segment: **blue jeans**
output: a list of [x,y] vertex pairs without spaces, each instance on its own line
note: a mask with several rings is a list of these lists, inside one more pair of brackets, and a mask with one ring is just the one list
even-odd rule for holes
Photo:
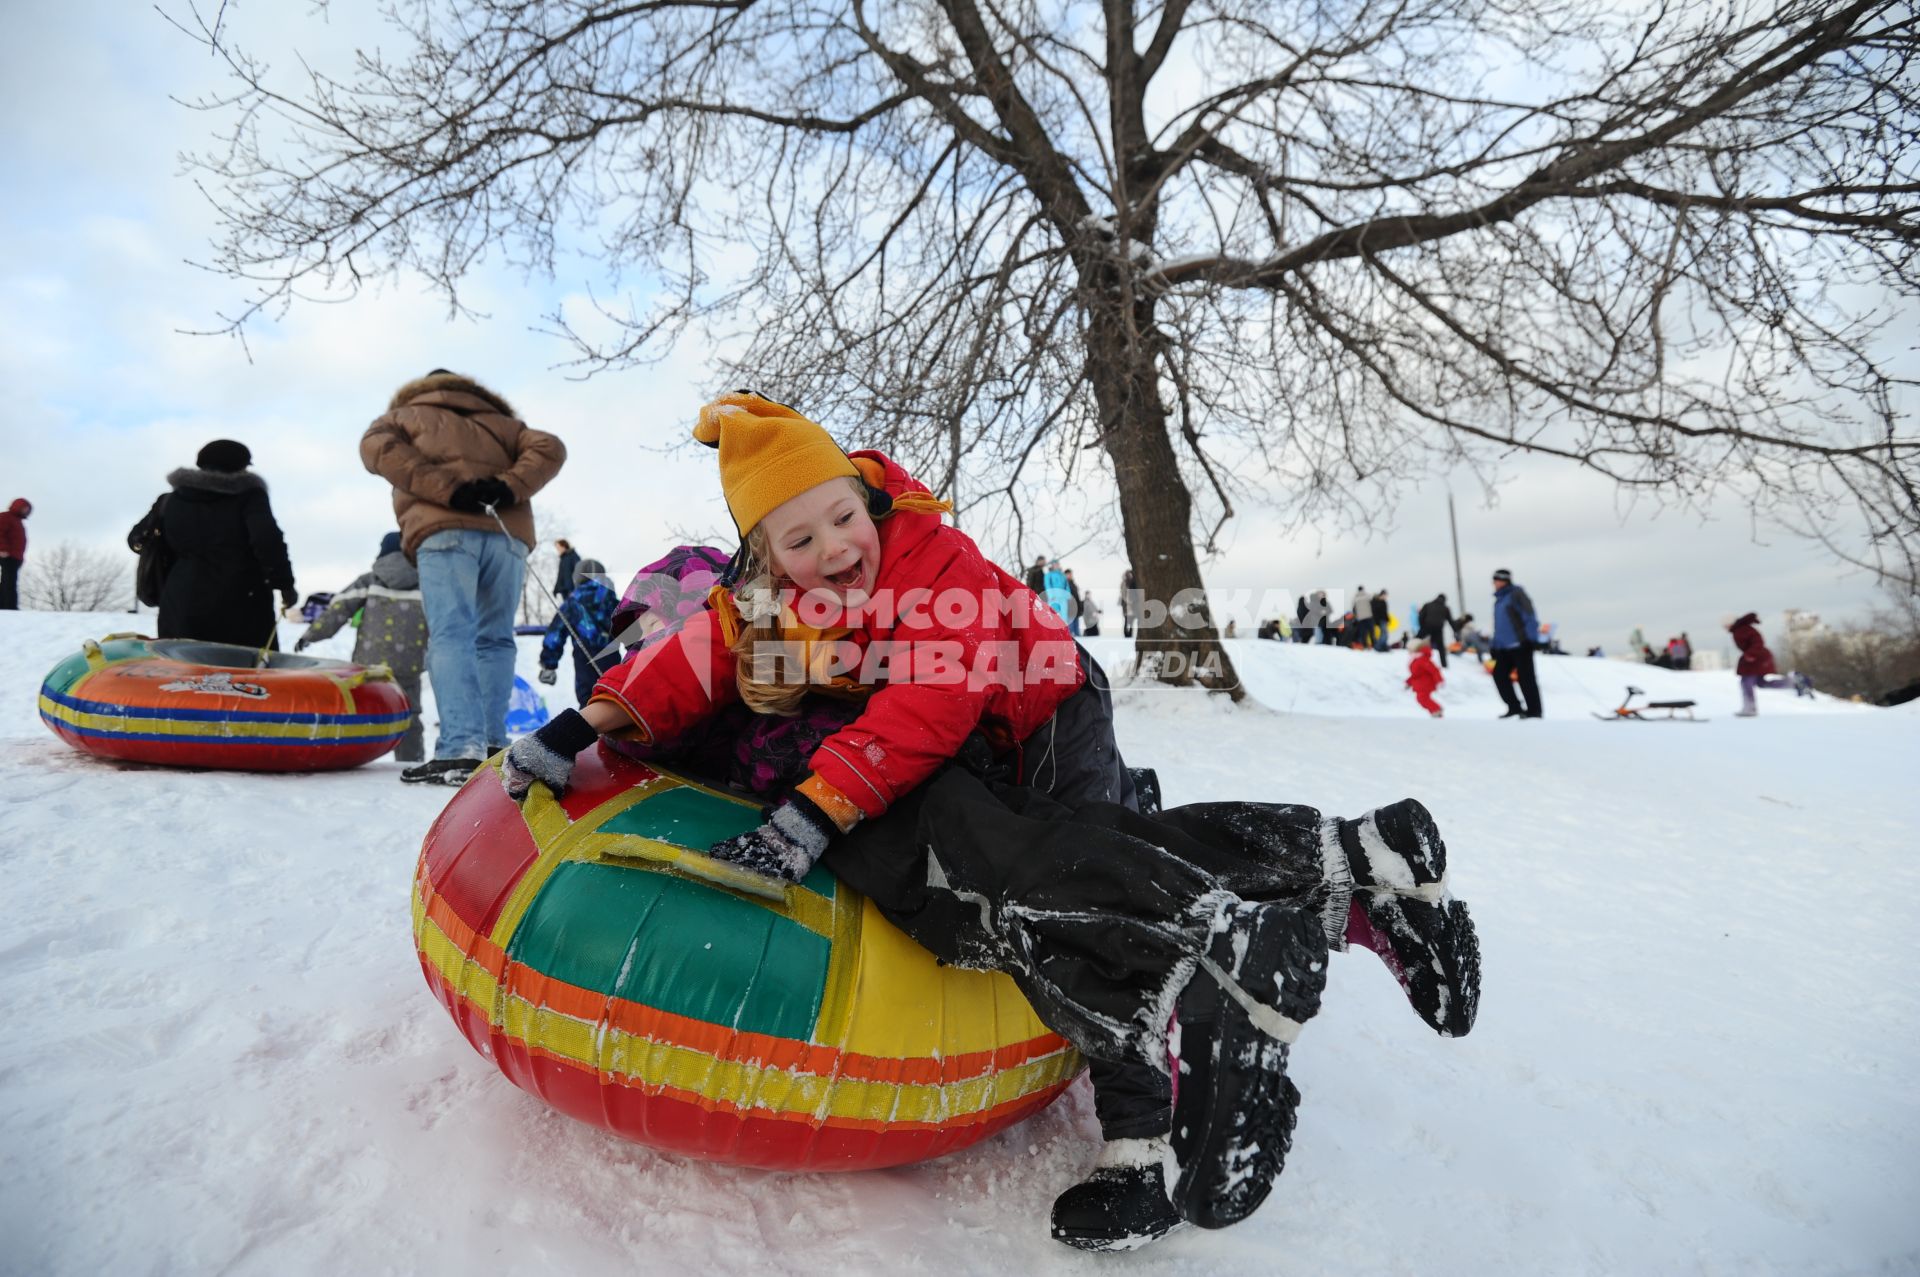
[[448,529],[428,535],[415,552],[429,633],[426,662],[440,716],[435,759],[485,758],[489,747],[507,741],[505,722],[513,684],[515,660],[514,619],[520,598],[528,547],[503,533],[466,529]]

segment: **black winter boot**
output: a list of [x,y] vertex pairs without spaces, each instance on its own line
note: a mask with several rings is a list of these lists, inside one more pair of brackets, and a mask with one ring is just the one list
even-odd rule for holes
[[483,765],[483,759],[432,759],[401,771],[400,779],[403,784],[436,784],[457,787],[463,786],[475,770]]
[[1475,1021],[1480,990],[1480,960],[1475,929],[1465,904],[1450,897],[1446,880],[1446,849],[1431,815],[1418,800],[1408,799],[1372,811],[1357,821],[1339,821],[1339,835],[1364,918],[1349,918],[1348,936],[1380,955],[1425,1023],[1445,1037],[1465,1036]]
[[1327,942],[1316,914],[1286,906],[1238,903],[1232,907],[1177,1004],[1178,1053],[1172,1143],[1181,1171],[1172,1194],[1175,1207],[1187,1221],[1209,1228],[1222,1228],[1248,1217],[1265,1199],[1290,1147],[1299,1092],[1285,1075],[1289,1048],[1303,1023],[1317,1011],[1326,976]]
[[1437,898],[1446,892],[1446,848],[1430,812],[1416,799],[1407,799],[1370,811],[1357,820],[1339,821],[1341,841],[1355,886]]
[[1142,1247],[1185,1225],[1168,1196],[1167,1169],[1173,1157],[1166,1137],[1150,1139],[1124,1139],[1108,1141],[1100,1159],[1088,1177],[1059,1195],[1052,1208],[1052,1237],[1068,1246],[1091,1251],[1123,1251]]

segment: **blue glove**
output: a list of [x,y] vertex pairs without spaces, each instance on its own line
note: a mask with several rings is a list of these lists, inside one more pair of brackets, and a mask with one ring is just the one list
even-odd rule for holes
[[766,822],[756,828],[713,845],[708,852],[711,857],[772,878],[798,883],[803,879],[839,831],[830,817],[803,794],[792,793],[774,809]]
[[515,742],[507,752],[502,771],[506,792],[516,801],[523,799],[535,780],[543,782],[558,796],[565,793],[569,785],[576,755],[599,739],[599,734],[577,710],[570,709],[555,717],[536,732]]

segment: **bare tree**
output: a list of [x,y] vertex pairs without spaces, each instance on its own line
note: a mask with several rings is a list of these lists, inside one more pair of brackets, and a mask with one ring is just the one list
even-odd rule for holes
[[99,551],[65,541],[37,553],[21,568],[21,595],[28,609],[73,612],[124,611],[133,603],[131,578],[126,555]]
[[535,542],[526,560],[518,615],[520,624],[549,624],[563,598],[555,598],[553,587],[558,566],[559,553],[554,547],[555,540],[569,536],[570,530],[565,522],[546,512],[544,507],[535,511]]
[[1793,668],[1812,677],[1818,690],[1832,694],[1875,701],[1920,679],[1920,594],[1893,586],[1885,590],[1885,605],[1874,609],[1865,620],[1845,621],[1831,628],[1819,624],[1793,639],[1790,656]]
[[[196,158],[227,221],[213,264],[254,289],[230,330],[314,287],[349,288],[400,269],[423,273],[458,307],[461,281],[488,253],[546,270],[589,231],[609,265],[646,281],[634,300],[553,321],[588,370],[657,358],[687,330],[751,338],[731,376],[822,414],[848,436],[894,449],[1022,562],[1030,503],[1097,462],[1111,468],[1129,559],[1147,596],[1165,601],[1200,583],[1199,558],[1240,504],[1273,501],[1300,518],[1372,518],[1420,476],[1466,462],[1492,481],[1504,456],[1556,456],[1658,500],[1699,504],[1724,491],[1884,575],[1920,580],[1919,444],[1900,408],[1913,383],[1885,326],[1915,300],[1920,176],[1915,173],[1916,0],[1734,0],[1714,5],[1555,0],[1511,6],[1480,0],[1103,0],[791,0],[398,0],[404,54],[363,53],[350,76],[281,81],[192,9],[179,22],[226,60],[235,87],[196,105],[228,116],[218,149]],[[1205,627],[1183,646],[1218,686],[1233,680]],[[1142,637],[1167,640],[1175,627],[1149,616]]]

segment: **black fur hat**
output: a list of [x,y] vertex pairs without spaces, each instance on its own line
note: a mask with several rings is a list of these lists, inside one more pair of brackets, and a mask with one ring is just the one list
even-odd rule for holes
[[203,470],[227,473],[236,473],[247,468],[251,462],[251,453],[243,443],[223,439],[209,442],[198,452],[195,465]]

